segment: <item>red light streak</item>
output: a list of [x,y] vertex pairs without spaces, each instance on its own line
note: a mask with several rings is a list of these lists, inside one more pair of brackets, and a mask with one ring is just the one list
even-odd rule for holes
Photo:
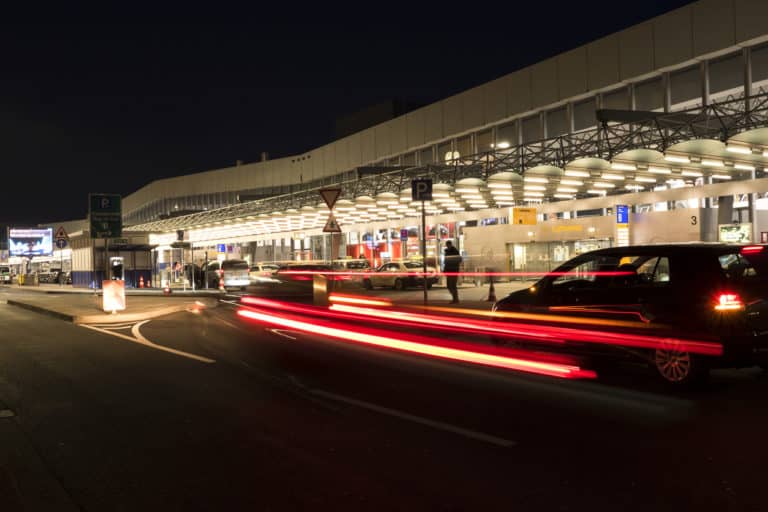
[[373,306],[392,306],[391,302],[387,300],[376,300],[365,297],[350,296],[348,295],[331,294],[329,297],[329,302],[338,302],[345,303],[366,305]]
[[759,245],[756,245],[752,246],[748,246],[742,247],[741,251],[739,251],[743,254],[747,254],[756,253],[762,252],[764,250],[764,246]]
[[[379,323],[402,327],[427,326],[446,332],[475,335],[495,335],[535,342],[560,344],[570,342],[610,345],[634,348],[651,349],[664,348],[673,342],[680,350],[704,355],[717,356],[722,355],[724,349],[720,343],[620,332],[601,331],[516,322],[483,321],[467,318],[448,315],[433,316],[411,312],[388,309],[382,310],[335,304],[328,309],[311,306],[307,306],[252,297],[242,297],[241,303],[254,306],[258,306],[301,314],[355,321],[360,321],[361,317],[375,317]],[[551,317],[549,321],[557,321],[558,317]]]
[[237,315],[269,324],[346,341],[386,348],[439,358],[519,371],[562,378],[595,378],[596,374],[590,370],[584,370],[577,366],[538,361],[480,352],[458,349],[409,340],[407,335],[396,338],[374,332],[350,331],[348,325],[341,329],[328,322],[319,320],[307,322],[276,314],[247,309],[240,309]]

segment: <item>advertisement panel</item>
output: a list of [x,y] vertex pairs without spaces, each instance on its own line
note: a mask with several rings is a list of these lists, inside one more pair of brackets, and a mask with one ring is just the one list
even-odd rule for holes
[[752,223],[745,223],[743,224],[727,224],[718,226],[718,241],[723,242],[746,243],[750,243],[752,236]]
[[22,257],[49,256],[53,254],[53,232],[52,228],[9,228],[9,240],[8,240],[10,256]]

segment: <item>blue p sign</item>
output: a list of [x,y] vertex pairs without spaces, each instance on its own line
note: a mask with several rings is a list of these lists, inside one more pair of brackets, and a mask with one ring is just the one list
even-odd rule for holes
[[428,178],[421,178],[412,180],[412,201],[432,201],[432,180]]

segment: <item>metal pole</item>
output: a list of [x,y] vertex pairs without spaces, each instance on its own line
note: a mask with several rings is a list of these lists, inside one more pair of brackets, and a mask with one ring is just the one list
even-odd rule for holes
[[64,274],[63,265],[63,248],[60,248],[60,272],[58,276],[60,287],[63,286],[63,272]]
[[423,263],[423,300],[425,307],[427,304],[427,278],[426,247],[426,237],[427,235],[425,225],[425,202],[423,199],[421,202],[421,208],[422,212],[421,219],[421,231],[422,233],[421,248]]

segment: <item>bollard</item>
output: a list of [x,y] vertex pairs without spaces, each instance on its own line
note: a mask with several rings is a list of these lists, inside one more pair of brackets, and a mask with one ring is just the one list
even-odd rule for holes
[[493,276],[490,276],[490,281],[489,294],[487,300],[487,301],[492,302],[496,302],[496,296],[495,292]]

